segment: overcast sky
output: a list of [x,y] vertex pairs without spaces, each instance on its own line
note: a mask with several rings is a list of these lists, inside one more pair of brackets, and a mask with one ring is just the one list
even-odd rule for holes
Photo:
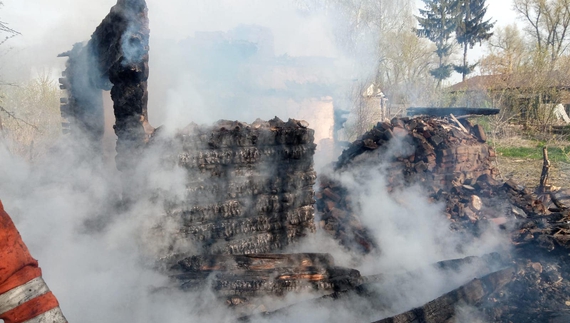
[[507,25],[513,22],[517,21],[516,15],[512,7],[513,7],[512,0],[487,0],[488,8],[488,13],[487,11],[488,16],[493,18],[493,19],[497,20],[497,25],[502,26]]

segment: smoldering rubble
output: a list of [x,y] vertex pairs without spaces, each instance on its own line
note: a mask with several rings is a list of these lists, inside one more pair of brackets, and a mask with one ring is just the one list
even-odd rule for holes
[[[498,229],[508,237],[513,248],[503,266],[510,268],[490,275],[494,286],[474,293],[480,296],[472,298],[474,286],[466,285],[423,306],[380,322],[411,322],[418,320],[429,322],[453,321],[455,306],[461,303],[478,306],[485,321],[502,322],[557,322],[566,318],[568,287],[565,271],[568,249],[567,228],[569,217],[567,189],[537,194],[517,184],[514,180],[502,181],[493,163],[496,153],[487,143],[483,129],[463,119],[459,124],[445,118],[419,117],[415,118],[398,118],[379,124],[344,151],[335,166],[336,173],[369,168],[381,167],[387,179],[387,191],[394,193],[403,187],[419,183],[431,202],[444,204],[443,214],[448,218],[450,231],[469,234],[471,243],[477,243],[476,238],[490,228]],[[382,248],[361,220],[359,205],[352,202],[357,200],[342,182],[342,176],[321,177],[317,201],[322,228],[346,247],[360,253],[382,252]],[[389,142],[397,142],[396,149]]]
[[[176,312],[169,321],[182,321],[195,318],[219,321],[281,321],[456,322],[466,315],[465,308],[473,309],[482,320],[512,322],[563,322],[567,317],[569,287],[566,261],[569,229],[568,197],[564,190],[538,195],[512,181],[503,182],[493,163],[496,153],[487,143],[483,128],[464,119],[437,117],[396,118],[380,123],[349,146],[329,169],[317,175],[314,168],[314,132],[304,120],[257,120],[252,123],[222,120],[211,126],[193,124],[174,133],[150,126],[147,114],[148,45],[149,29],[145,0],[119,0],[89,41],[62,55],[68,57],[66,76],[60,80],[68,96],[62,100],[62,112],[68,123],[69,141],[85,140],[53,153],[70,150],[80,158],[64,163],[71,173],[55,182],[49,175],[39,176],[38,187],[26,186],[37,203],[53,196],[54,187],[68,180],[72,185],[61,193],[81,201],[57,200],[82,212],[71,239],[102,240],[110,245],[126,243],[127,247],[113,260],[124,263],[128,285],[117,289],[125,299],[143,297],[157,313],[137,315],[137,320],[165,321],[158,313]],[[103,128],[102,103],[98,98],[102,90],[111,90],[116,120],[118,175],[109,173],[96,161]],[[427,235],[431,248],[406,253],[419,233]],[[117,317],[124,321],[139,307],[128,302]],[[115,262],[112,274],[124,271]],[[399,235],[402,246],[389,243]],[[3,174],[3,178],[15,182],[13,174]],[[405,208],[410,204],[420,204],[421,208]],[[331,254],[349,255],[337,260]],[[113,313],[118,306],[112,304],[107,309]],[[115,280],[112,275],[105,281],[111,285]],[[69,306],[79,303],[68,297]],[[75,285],[61,282],[69,290]]]

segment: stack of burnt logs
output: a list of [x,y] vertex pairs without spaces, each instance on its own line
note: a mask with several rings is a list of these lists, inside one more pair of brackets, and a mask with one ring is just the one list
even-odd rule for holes
[[229,121],[220,121],[212,127],[188,126],[177,135],[169,151],[179,152],[171,158],[187,171],[186,196],[180,200],[173,200],[165,206],[168,217],[177,218],[181,224],[179,238],[193,241],[199,246],[197,254],[206,255],[262,254],[280,250],[315,230],[314,217],[314,193],[313,186],[316,180],[316,174],[313,168],[313,157],[316,146],[313,142],[314,134],[304,121],[291,120],[284,122],[276,118],[268,122],[258,120],[251,124]]
[[352,289],[361,284],[360,273],[356,270],[335,266],[333,258],[327,254],[276,254],[308,234],[315,232],[314,207],[314,187],[316,174],[313,168],[313,157],[315,150],[314,133],[304,121],[290,120],[286,122],[276,118],[267,122],[258,120],[250,124],[233,121],[220,121],[211,127],[191,125],[180,131],[174,140],[161,141],[160,132],[151,142],[171,152],[178,152],[165,158],[185,169],[186,175],[186,196],[182,199],[171,199],[165,206],[167,217],[178,220],[179,230],[175,235],[178,240],[192,241],[196,247],[167,257],[167,273],[181,289],[191,291],[210,288],[216,296],[239,313],[248,313],[267,306],[267,296],[284,296],[289,293],[309,292],[318,296]]

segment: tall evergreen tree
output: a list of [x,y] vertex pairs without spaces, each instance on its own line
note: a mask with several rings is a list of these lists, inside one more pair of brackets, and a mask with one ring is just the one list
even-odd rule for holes
[[450,40],[457,27],[457,13],[459,2],[458,0],[423,0],[425,8],[420,10],[420,16],[416,17],[420,26],[416,33],[421,37],[425,37],[435,43],[436,47],[436,53],[439,59],[438,67],[429,72],[438,81],[437,86],[440,87],[442,81],[450,77],[453,69],[453,65],[448,63],[448,58],[452,53],[453,45]]
[[455,65],[454,68],[459,74],[462,74],[463,81],[465,81],[466,75],[471,73],[477,64],[473,65],[469,65],[467,59],[467,53],[468,49],[473,47],[476,43],[480,44],[484,41],[489,39],[493,34],[491,31],[494,25],[490,19],[484,20],[487,9],[486,0],[459,0],[458,12],[456,30],[456,40],[463,48],[463,60],[462,65]]

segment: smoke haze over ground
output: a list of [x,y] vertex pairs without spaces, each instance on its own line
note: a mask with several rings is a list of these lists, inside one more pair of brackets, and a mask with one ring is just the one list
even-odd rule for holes
[[[59,299],[62,309],[70,322],[157,322],[232,321],[231,313],[215,302],[212,292],[188,293],[162,288],[171,284],[168,279],[156,271],[156,256],[163,243],[155,233],[154,226],[163,214],[161,201],[151,201],[151,192],[161,188],[173,195],[182,194],[184,187],[182,169],[163,171],[153,151],[148,151],[140,169],[129,179],[134,187],[144,187],[131,207],[124,211],[113,197],[121,195],[121,177],[114,169],[99,162],[99,156],[73,154],[83,143],[62,140],[52,154],[31,164],[0,148],[0,196],[32,253],[40,262],[47,282]],[[148,4],[151,23],[151,63],[149,116],[155,126],[165,123],[173,129],[192,121],[207,123],[223,118],[250,122],[257,117],[267,119],[277,115],[283,119],[299,117],[288,113],[287,105],[305,94],[289,91],[279,99],[249,100],[250,96],[267,88],[276,79],[260,79],[268,62],[282,56],[317,56],[327,64],[326,58],[337,58],[340,63],[327,66],[327,74],[317,70],[324,85],[340,83],[355,76],[367,77],[336,66],[355,66],[335,45],[331,24],[324,16],[303,14],[290,2],[253,0],[167,1],[149,0]],[[338,265],[358,268],[363,274],[394,273],[420,269],[440,260],[481,254],[500,249],[502,240],[492,230],[479,241],[451,234],[440,206],[432,206],[415,187],[388,197],[381,168],[345,174],[339,179],[357,195],[364,223],[373,230],[383,252],[359,262],[320,232],[301,245],[293,247],[293,251],[329,252],[335,256]],[[87,1],[34,1],[33,5],[20,0],[5,0],[2,18],[23,34],[9,43],[13,48],[6,56],[10,63],[4,66],[6,80],[25,78],[45,69],[59,73],[65,61],[54,56],[69,49],[73,43],[86,40],[114,4],[115,0]],[[300,308],[288,314],[272,318],[271,322],[325,322],[370,321],[418,306],[484,273],[471,267],[451,276],[427,269],[404,281],[396,280],[380,284],[378,291],[384,307],[378,308],[356,296],[325,307]],[[255,55],[244,58],[252,68],[244,76],[238,68],[236,78],[220,79],[221,86],[210,92],[203,92],[204,87],[194,74],[196,66],[184,60],[201,50],[185,40],[201,31],[238,32],[241,25],[256,25],[266,27],[272,32],[274,51],[267,56]],[[229,56],[228,70],[240,64],[242,57]],[[224,100],[225,89],[234,94]],[[199,76],[208,76],[211,68]]]
[[[113,196],[120,194],[118,177],[96,162],[82,162],[70,155],[63,154],[48,158],[35,165],[29,165],[1,149],[0,156],[3,166],[0,170],[0,195],[34,256],[40,261],[46,280],[56,294],[69,321],[94,322],[106,321],[111,322],[139,321],[150,322],[190,322],[201,319],[216,322],[231,321],[231,314],[216,302],[212,292],[184,293],[171,289],[161,289],[172,285],[167,278],[156,272],[156,261],[165,243],[153,228],[163,213],[160,201],[151,201],[150,195],[155,187],[175,194],[182,191],[180,169],[162,171],[151,150],[133,181],[149,188],[140,190],[136,203],[126,211],[115,205]],[[354,296],[335,302],[330,301],[322,306],[301,305],[288,313],[267,319],[272,322],[323,322],[370,321],[398,313],[420,305],[485,273],[479,268],[465,268],[454,274],[440,272],[428,266],[440,260],[481,254],[501,249],[500,237],[490,232],[478,241],[450,233],[439,206],[433,206],[413,188],[397,195],[396,200],[388,196],[380,169],[344,174],[341,180],[357,197],[362,209],[363,222],[373,230],[382,250],[380,255],[370,255],[361,262],[345,252],[329,237],[319,232],[300,245],[293,246],[290,251],[333,253],[338,265],[358,268],[365,275],[384,273],[391,277],[377,287],[378,298],[374,302]],[[311,297],[307,295],[289,295],[287,300],[267,302],[277,307],[287,303],[293,304]],[[407,277],[404,272],[415,272]],[[190,251],[193,246],[183,246]]]

